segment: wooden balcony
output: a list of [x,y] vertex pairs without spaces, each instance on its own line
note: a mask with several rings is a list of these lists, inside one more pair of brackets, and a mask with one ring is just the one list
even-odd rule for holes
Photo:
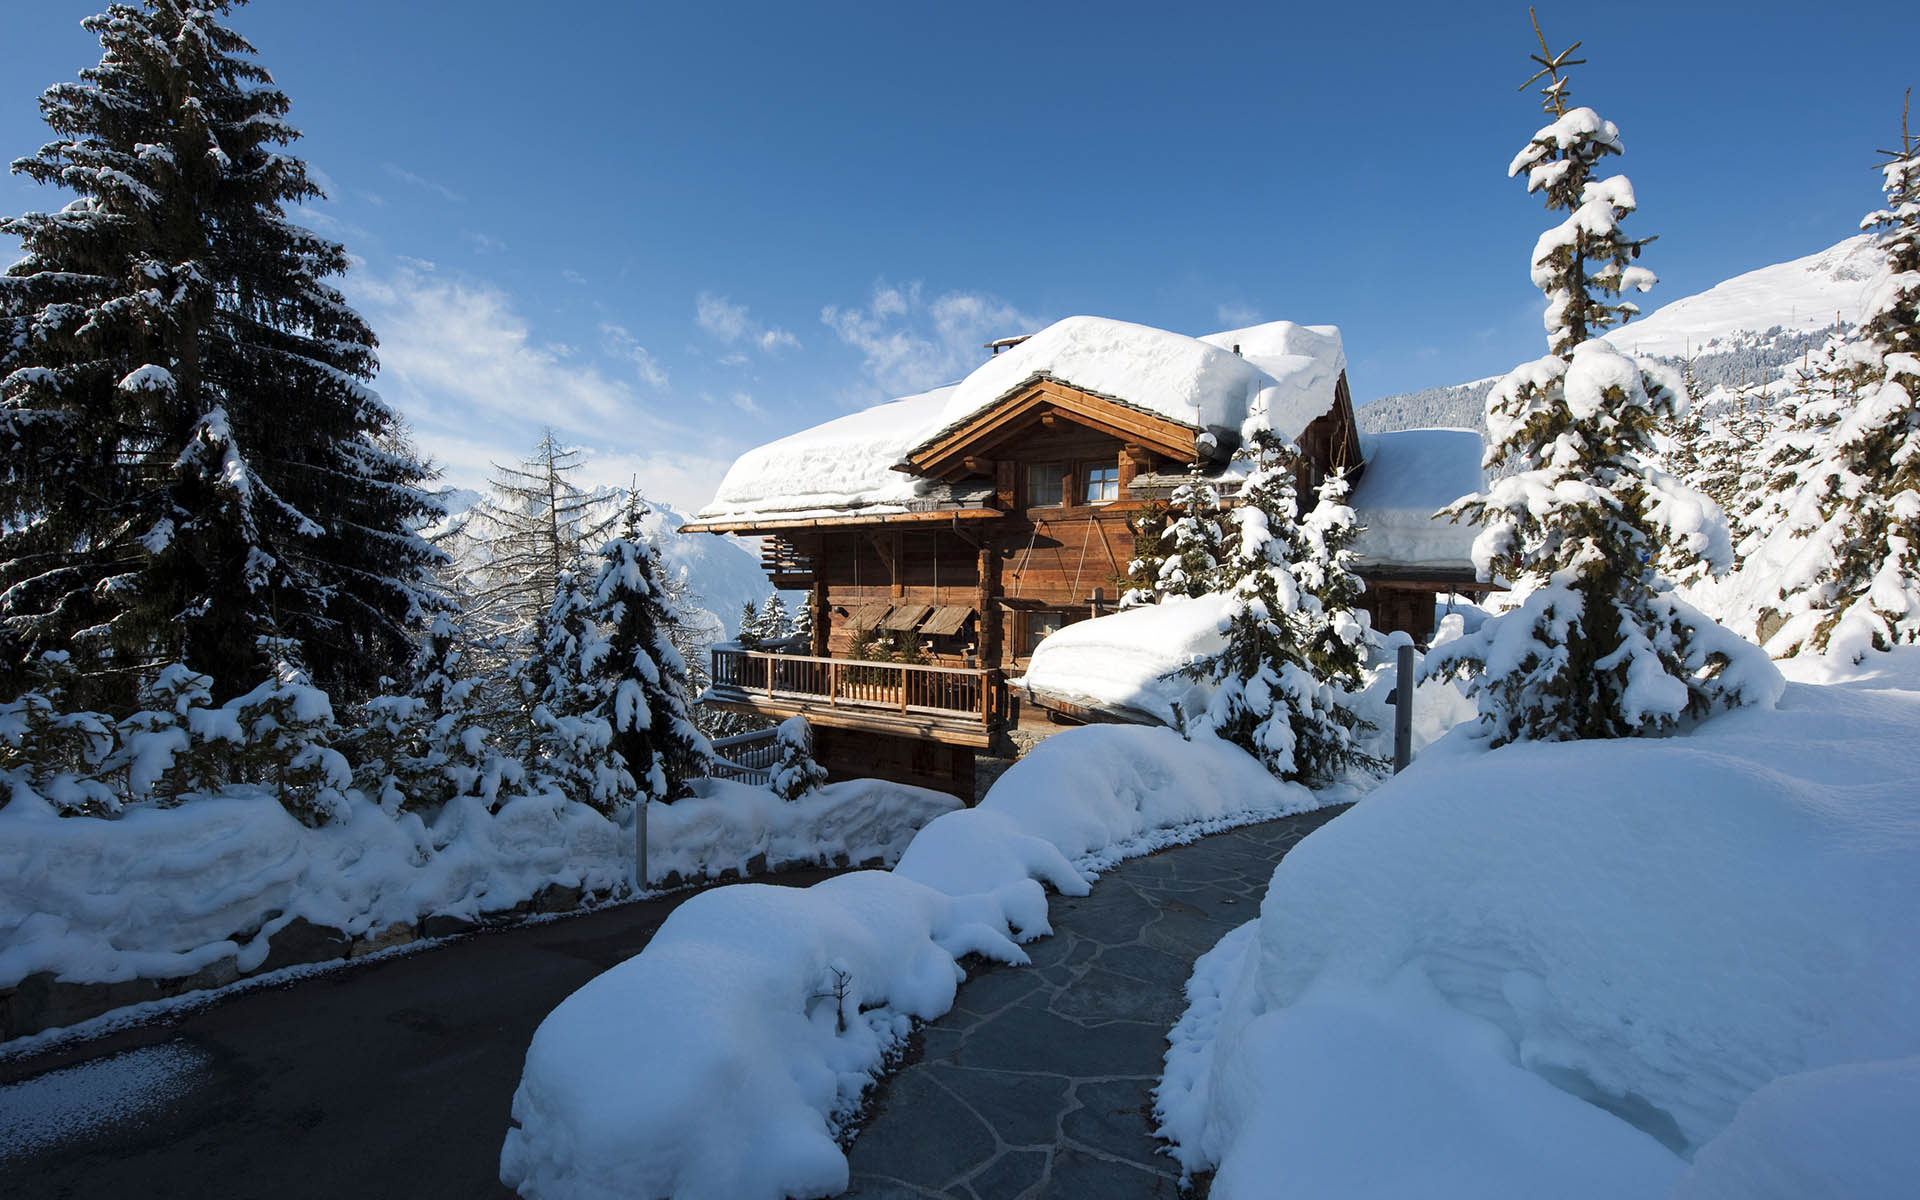
[[978,748],[987,747],[1009,711],[1007,691],[1001,671],[810,657],[750,651],[714,649],[711,688],[700,701],[777,718],[799,714],[820,725],[920,737]]

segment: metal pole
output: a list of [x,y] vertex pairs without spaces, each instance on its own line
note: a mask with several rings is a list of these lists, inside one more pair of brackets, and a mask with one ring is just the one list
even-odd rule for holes
[[1394,731],[1394,770],[1397,774],[1410,764],[1411,748],[1414,680],[1414,647],[1409,643],[1398,646],[1394,694],[1395,708]]
[[643,792],[637,799],[636,823],[636,878],[635,889],[636,893],[645,892],[649,888],[648,867],[648,833],[647,818],[648,798]]

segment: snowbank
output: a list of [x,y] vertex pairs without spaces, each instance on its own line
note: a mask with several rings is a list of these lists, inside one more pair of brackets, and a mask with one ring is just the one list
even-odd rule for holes
[[980,807],[943,814],[919,832],[893,872],[858,872],[800,890],[746,885],[696,895],[678,908],[644,952],[582,988],[547,1016],[530,1045],[501,1159],[501,1180],[527,1197],[722,1197],[732,1199],[827,1196],[846,1189],[849,1170],[836,1138],[867,1087],[913,1027],[949,1011],[969,952],[1012,964],[1028,961],[1017,944],[1050,933],[1043,882],[1066,895],[1083,895],[1102,866],[1203,828],[1315,808],[1321,801],[1305,789],[1276,782],[1237,748],[1215,741],[1188,743],[1167,729],[1096,725],[1067,731],[1045,742],[1001,777]]
[[1033,651],[1024,684],[1032,692],[1087,707],[1150,719],[1172,727],[1205,711],[1210,687],[1201,681],[1170,677],[1175,673],[1223,649],[1231,596],[1220,594],[1195,598],[1169,597],[1162,602],[1070,624],[1048,635]]
[[1457,429],[1421,429],[1361,436],[1365,467],[1348,500],[1362,529],[1351,548],[1360,567],[1412,566],[1472,569],[1471,547],[1480,527],[1470,522],[1454,523],[1434,515],[1458,499],[1484,490],[1483,441],[1477,431]]
[[[1185,1168],[1217,1167],[1215,1200],[1273,1195],[1272,1179],[1300,1181],[1299,1195],[1663,1195],[1695,1161],[1677,1195],[1748,1195],[1736,1165],[1762,1154],[1811,1178],[1903,1179],[1889,1164],[1910,1163],[1909,1139],[1884,1132],[1915,1114],[1912,1060],[1920,1044],[1920,829],[1912,794],[1920,769],[1920,651],[1877,657],[1882,676],[1837,686],[1791,685],[1778,710],[1724,714],[1684,738],[1512,745],[1489,753],[1458,733],[1292,852],[1277,870],[1255,933],[1222,945],[1191,985],[1195,1005],[1177,1033],[1158,1102]],[[1807,1119],[1829,1093],[1861,1120]]]
[[1065,318],[978,367],[958,383],[851,414],[751,450],[733,464],[698,521],[817,516],[850,509],[895,513],[930,494],[935,482],[891,469],[912,449],[976,415],[1036,376],[1049,376],[1190,426],[1240,437],[1254,428],[1274,428],[1290,440],[1331,407],[1345,360],[1338,328],[1277,322],[1199,339],[1127,322],[1085,316]]
[[[467,918],[508,910],[554,885],[605,894],[628,887],[635,849],[630,821],[624,827],[555,795],[515,797],[490,814],[477,800],[451,803],[430,823],[355,800],[344,819],[316,829],[303,826],[271,795],[238,789],[168,808],[134,806],[118,819],[56,816],[43,804],[17,799],[0,812],[0,988],[43,970],[69,981],[113,982],[136,978],[176,978],[231,956],[243,974],[262,964],[269,937],[298,917],[358,937],[434,913]],[[920,825],[960,803],[944,794],[869,779],[826,786],[788,806],[760,788],[712,780],[706,797],[649,806],[649,873],[652,879],[715,877],[730,869],[744,873],[756,856],[773,865],[896,859]]]

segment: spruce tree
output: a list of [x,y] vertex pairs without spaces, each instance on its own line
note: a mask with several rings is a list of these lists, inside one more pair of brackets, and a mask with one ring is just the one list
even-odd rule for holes
[[1150,501],[1128,517],[1128,526],[1133,538],[1134,552],[1127,566],[1126,584],[1118,603],[1118,608],[1127,609],[1155,603],[1159,600],[1159,579],[1165,556],[1163,542],[1169,518],[1168,505],[1158,501]]
[[1170,498],[1173,514],[1161,537],[1162,558],[1157,583],[1159,594],[1198,597],[1219,589],[1221,563],[1226,554],[1219,492],[1200,473],[1200,464],[1196,459],[1186,479]]
[[1911,133],[1904,112],[1899,149],[1884,151],[1883,186],[1889,202],[1863,219],[1862,228],[1876,231],[1891,274],[1868,300],[1863,323],[1835,346],[1819,373],[1821,387],[1796,413],[1795,428],[1773,455],[1781,513],[1750,568],[1775,592],[1760,625],[1771,649],[1783,654],[1806,648],[1856,661],[1871,651],[1920,641],[1920,138]]
[[763,639],[771,641],[783,641],[790,635],[792,620],[784,601],[778,593],[774,592],[769,595],[760,609],[759,620]]
[[431,474],[406,444],[404,426],[365,384],[375,372],[375,337],[328,279],[348,269],[346,249],[289,221],[286,207],[320,195],[301,161],[283,151],[299,134],[285,119],[290,105],[244,39],[221,22],[239,0],[149,0],[117,5],[83,23],[103,44],[101,63],[44,92],[40,107],[55,139],[12,167],[27,178],[78,193],[61,211],[0,219],[26,251],[0,281],[0,626],[5,632],[0,688],[17,687],[23,665],[41,650],[71,648],[90,662],[96,697],[129,709],[142,681],[173,661],[211,677],[216,695],[244,693],[273,668],[262,638],[289,639],[319,685],[362,696],[406,666],[419,617],[441,604],[427,580],[437,553],[411,531],[438,508],[421,486]]
[[750,651],[759,649],[765,639],[764,635],[760,610],[750,600],[743,603],[739,626],[735,640],[740,647]]
[[1684,716],[1776,695],[1778,677],[1769,664],[1753,664],[1749,647],[1664,589],[1654,564],[1663,536],[1723,570],[1730,553],[1724,526],[1705,499],[1649,464],[1652,430],[1682,407],[1682,382],[1675,372],[1627,357],[1597,335],[1635,310],[1613,298],[1626,288],[1650,288],[1652,273],[1629,265],[1649,239],[1628,239],[1619,224],[1637,205],[1625,177],[1593,178],[1595,164],[1622,151],[1617,128],[1589,108],[1568,108],[1564,70],[1573,49],[1554,55],[1541,37],[1543,95],[1551,123],[1536,132],[1508,169],[1566,219],[1538,238],[1531,261],[1532,278],[1546,293],[1549,355],[1518,367],[1488,393],[1488,465],[1511,459],[1521,469],[1446,511],[1483,525],[1472,552],[1482,579],[1505,575],[1523,598],[1520,607],[1436,651],[1426,660],[1429,674],[1468,676],[1480,709],[1480,732],[1496,746],[1513,740],[1610,737],[1671,731]]
[[769,788],[783,801],[792,802],[826,784],[828,773],[813,757],[813,735],[811,726],[804,716],[796,715],[781,723],[776,730],[776,759],[769,772]]
[[1365,620],[1333,617],[1359,591],[1341,555],[1352,531],[1351,511],[1338,503],[1343,485],[1335,481],[1326,512],[1309,528],[1300,524],[1296,492],[1297,451],[1264,430],[1249,441],[1247,477],[1229,521],[1235,533],[1232,552],[1221,571],[1232,598],[1225,648],[1184,672],[1215,685],[1208,708],[1195,725],[1248,750],[1276,777],[1320,785],[1349,768],[1378,765],[1354,744],[1355,732],[1368,727],[1348,707],[1347,690],[1359,684],[1358,652],[1365,635]]
[[713,751],[694,724],[690,712],[687,666],[668,633],[677,618],[658,583],[658,563],[639,526],[644,512],[636,496],[630,503],[622,536],[608,541],[599,553],[600,570],[586,593],[592,616],[603,630],[603,651],[587,664],[585,676],[594,699],[591,714],[611,726],[613,750],[617,752],[643,797],[668,802],[686,794],[686,780],[708,774]]

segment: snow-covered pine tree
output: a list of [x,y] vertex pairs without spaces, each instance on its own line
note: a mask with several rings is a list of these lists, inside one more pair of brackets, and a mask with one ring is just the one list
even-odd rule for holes
[[1161,537],[1162,559],[1156,586],[1160,595],[1202,596],[1219,589],[1221,564],[1226,555],[1219,491],[1201,475],[1201,463],[1197,458],[1187,477],[1171,497],[1172,515]]
[[244,39],[221,23],[237,0],[145,0],[84,21],[104,47],[100,64],[43,93],[40,110],[56,137],[14,171],[79,195],[60,211],[0,219],[26,252],[0,279],[0,621],[9,644],[0,665],[0,689],[13,690],[23,665],[43,649],[72,649],[94,660],[91,694],[121,711],[132,709],[141,681],[176,660],[212,678],[217,696],[245,692],[270,671],[260,639],[289,637],[321,686],[363,695],[406,666],[420,615],[440,604],[427,579],[437,553],[411,531],[438,508],[421,486],[431,473],[406,445],[402,425],[366,384],[375,371],[375,337],[327,279],[348,269],[345,248],[288,221],[286,207],[320,195],[301,161],[283,151],[299,134],[285,119],[289,104]]
[[1155,603],[1159,600],[1158,586],[1165,555],[1163,544],[1170,511],[1165,503],[1156,500],[1148,502],[1128,517],[1128,527],[1133,539],[1134,553],[1127,566],[1126,584],[1118,603],[1118,608],[1127,609]]
[[615,746],[611,714],[615,689],[603,665],[612,650],[594,612],[597,581],[581,579],[563,570],[552,605],[541,620],[539,650],[526,669],[527,680],[538,682],[537,701],[530,712],[531,744],[527,759],[529,778],[536,787],[554,787],[567,797],[609,815],[632,798],[636,781]]
[[593,617],[605,629],[602,651],[587,665],[585,678],[595,698],[592,712],[612,729],[612,744],[644,798],[669,802],[686,794],[685,781],[709,773],[713,751],[690,715],[687,668],[667,631],[676,618],[657,581],[658,563],[640,528],[644,510],[635,496],[630,502],[622,536],[608,541],[599,553],[601,567],[588,593]]
[[46,651],[28,666],[28,687],[0,705],[0,809],[12,802],[36,798],[61,815],[99,815],[120,809],[120,802],[112,789],[99,779],[117,745],[112,721],[101,714],[74,708],[70,696],[76,672],[69,655],[61,651]]
[[1353,510],[1346,502],[1351,489],[1344,472],[1328,474],[1318,489],[1316,505],[1300,520],[1296,536],[1299,554],[1293,569],[1305,599],[1297,625],[1301,626],[1303,655],[1318,677],[1351,694],[1362,687],[1365,660],[1372,634],[1369,614],[1359,605],[1366,586],[1353,569],[1354,555],[1350,547],[1361,531]]
[[829,772],[813,758],[813,730],[804,716],[796,715],[781,723],[776,729],[776,760],[770,769],[769,787],[782,801],[791,802],[823,785]]
[[759,619],[763,640],[782,641],[789,636],[792,619],[782,598],[777,592],[773,592],[764,601],[759,613]]
[[1724,524],[1705,498],[1649,465],[1652,430],[1681,406],[1681,380],[1669,369],[1630,359],[1597,335],[1635,310],[1610,298],[1627,288],[1648,289],[1655,277],[1630,263],[1649,239],[1628,239],[1619,224],[1637,205],[1625,177],[1592,178],[1597,162],[1622,150],[1616,127],[1589,108],[1568,108],[1564,70],[1572,49],[1554,55],[1541,37],[1543,94],[1551,123],[1537,132],[1508,168],[1566,219],[1539,237],[1530,262],[1534,281],[1546,294],[1549,355],[1518,367],[1488,393],[1489,466],[1511,458],[1521,469],[1446,511],[1483,525],[1472,551],[1482,579],[1505,575],[1523,598],[1520,606],[1430,654],[1426,669],[1433,676],[1465,675],[1480,706],[1480,732],[1496,746],[1515,740],[1611,737],[1672,731],[1682,717],[1778,695],[1779,675],[1753,648],[1664,590],[1653,562],[1662,535],[1722,569],[1730,556]]
[[[1295,487],[1298,453],[1271,433],[1261,432],[1248,443],[1248,475],[1229,519],[1234,533],[1222,574],[1233,598],[1224,650],[1183,672],[1214,684],[1213,698],[1194,726],[1243,747],[1278,778],[1324,784],[1350,767],[1377,765],[1353,741],[1365,724],[1348,708],[1343,684],[1318,673],[1310,655],[1318,650],[1342,674],[1346,642],[1331,631],[1335,623],[1318,598],[1302,589],[1302,570],[1337,597],[1345,588],[1342,538],[1351,527],[1351,514],[1327,513],[1303,540]],[[1349,619],[1342,630],[1363,637],[1365,626]],[[1317,551],[1303,556],[1301,540],[1318,541]],[[1357,660],[1351,678],[1357,683]]]
[[740,621],[735,640],[740,647],[747,650],[758,650],[765,640],[760,609],[749,599],[743,603]]
[[1887,205],[1864,218],[1862,228],[1876,231],[1891,274],[1866,301],[1864,322],[1835,347],[1821,378],[1831,393],[1803,404],[1792,431],[1775,455],[1783,516],[1758,549],[1750,569],[1778,592],[1758,623],[1770,649],[1785,654],[1804,647],[1856,662],[1872,651],[1920,641],[1920,145],[1903,110],[1900,148],[1887,151],[1883,172]]

